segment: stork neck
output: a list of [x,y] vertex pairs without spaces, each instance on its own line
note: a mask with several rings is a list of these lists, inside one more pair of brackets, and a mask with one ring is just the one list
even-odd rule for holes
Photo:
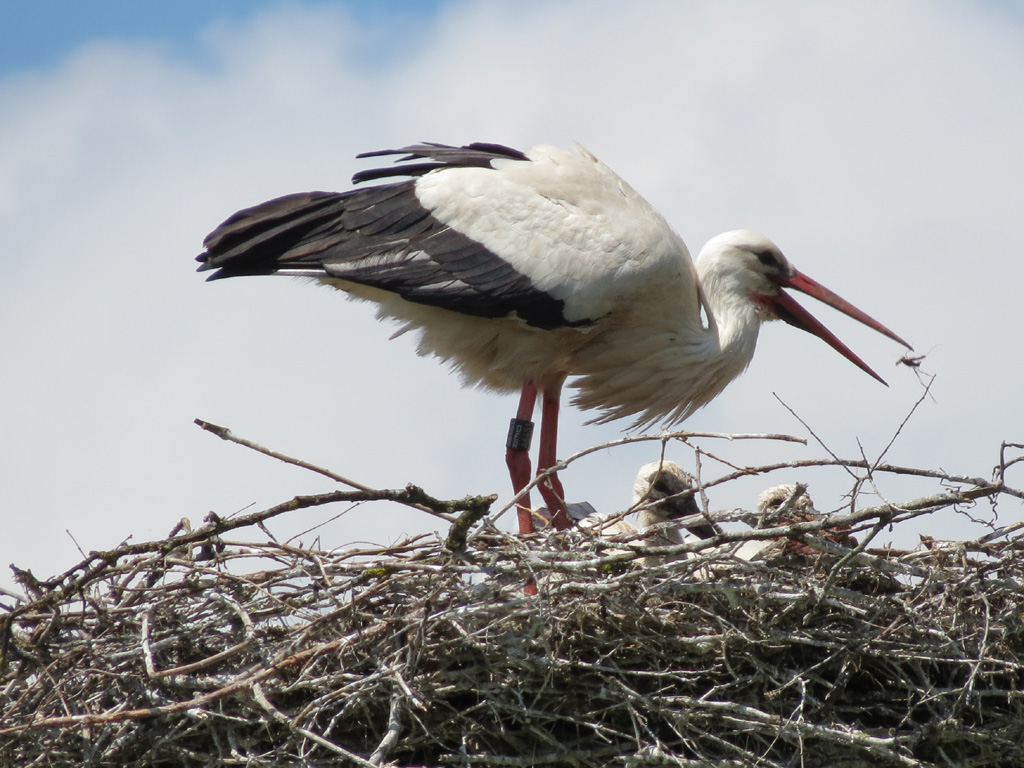
[[716,339],[721,357],[733,366],[739,367],[734,376],[746,368],[753,356],[762,319],[757,306],[730,273],[717,270],[714,262],[700,276],[700,284],[705,299],[709,330]]

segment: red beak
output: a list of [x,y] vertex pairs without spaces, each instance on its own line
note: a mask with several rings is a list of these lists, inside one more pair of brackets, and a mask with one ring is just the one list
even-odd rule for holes
[[[880,382],[887,385],[881,377],[805,309],[786,293],[780,290],[776,296],[764,297],[775,315],[789,324],[813,334],[822,339],[847,359]],[[910,349],[910,345],[892,331],[825,287],[798,271],[794,271],[792,276],[775,279],[779,287],[788,287],[811,296],[855,319]]]

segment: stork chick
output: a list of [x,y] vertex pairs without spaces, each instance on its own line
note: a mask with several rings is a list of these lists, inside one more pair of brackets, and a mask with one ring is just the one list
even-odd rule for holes
[[[825,516],[815,508],[806,488],[793,498],[798,488],[793,484],[783,484],[769,487],[758,496],[757,506],[759,519],[757,527],[768,528],[803,522],[810,522]],[[776,554],[788,554],[813,555],[815,550],[797,541],[783,540],[745,542],[744,546],[755,545],[761,548],[753,554],[762,558]],[[839,528],[822,530],[817,535],[830,540],[852,546],[856,546],[856,540],[849,536],[849,526]],[[736,554],[742,558],[743,546]],[[755,559],[751,556],[745,559]]]
[[[670,528],[664,524],[687,518],[698,517],[702,514],[693,492],[693,478],[674,462],[665,460],[643,465],[634,482],[632,507],[638,508],[638,523],[640,531],[652,529],[644,538],[645,545],[651,547],[683,544],[683,538],[678,526]],[[706,539],[714,536],[721,531],[713,522],[692,522],[684,527],[697,538]],[[666,559],[661,556],[647,556],[644,561],[646,565],[659,565]]]

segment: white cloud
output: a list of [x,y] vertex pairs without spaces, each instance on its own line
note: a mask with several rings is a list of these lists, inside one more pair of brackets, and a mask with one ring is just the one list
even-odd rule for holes
[[[128,44],[87,46],[48,71],[0,80],[0,435],[0,507],[5,517],[0,566],[13,561],[45,575],[66,567],[78,556],[62,530],[69,528],[84,548],[106,548],[124,536],[162,536],[182,515],[194,519],[328,487],[324,482],[216,440],[190,424],[198,416],[373,485],[396,486],[413,481],[442,496],[507,490],[501,445],[514,400],[458,390],[455,379],[373,321],[371,309],[298,282],[258,278],[205,285],[190,264],[203,235],[233,210],[288,191],[346,187],[356,152],[420,140],[585,143],[660,207],[695,250],[717,231],[741,226],[761,229],[778,241],[795,263],[930,353],[924,368],[938,374],[934,401],[924,403],[893,450],[894,461],[987,475],[1002,439],[1024,439],[1018,389],[1022,371],[1018,296],[1023,277],[1015,224],[1024,195],[1024,140],[1019,130],[1024,59],[1021,27],[985,16],[981,5],[924,3],[479,3],[452,4],[424,33],[358,29],[342,11],[286,6],[237,27],[218,25],[206,31],[201,60],[186,60],[159,48]],[[751,371],[686,426],[721,431],[802,431],[770,393],[776,392],[842,455],[879,452],[922,391],[911,371],[891,365],[900,351],[868,330],[814,310],[893,384],[883,389],[814,339],[781,326],[766,328]],[[563,476],[571,496],[612,505],[626,503],[633,473],[653,448],[599,454]],[[389,540],[421,523],[412,513],[354,511],[323,535],[334,545],[357,539]],[[819,449],[708,443],[708,449],[737,462],[821,456]],[[619,427],[581,427],[586,416],[564,411],[562,454],[619,434]],[[850,483],[834,474],[810,473],[818,507],[835,507]],[[716,507],[749,504],[765,481],[759,478],[711,500]],[[899,500],[926,487],[886,480],[881,490]],[[296,521],[295,531],[327,515],[309,511]]]

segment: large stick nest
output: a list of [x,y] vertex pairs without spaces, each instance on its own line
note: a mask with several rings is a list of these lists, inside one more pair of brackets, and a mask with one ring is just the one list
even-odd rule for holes
[[[308,496],[234,521],[211,518],[202,529],[94,555],[47,583],[20,573],[28,597],[5,606],[0,687],[0,764],[15,766],[146,766],[283,765],[522,766],[693,765],[821,766],[1024,765],[1024,541],[1012,525],[973,542],[929,541],[917,551],[867,550],[862,532],[1000,495],[1024,496],[1003,483],[978,483],[930,497],[768,530],[735,531],[667,551],[679,559],[644,568],[639,543],[605,541],[581,531],[521,538],[480,522],[492,498],[439,504],[417,490]],[[310,503],[381,497],[439,509],[455,522],[446,541],[425,536],[384,549],[325,551],[237,537],[273,515]],[[785,543],[761,561],[743,561],[732,554],[739,539],[780,537]],[[827,531],[850,525],[863,541],[855,549],[828,540]],[[536,580],[538,595],[523,594],[527,579]]]

